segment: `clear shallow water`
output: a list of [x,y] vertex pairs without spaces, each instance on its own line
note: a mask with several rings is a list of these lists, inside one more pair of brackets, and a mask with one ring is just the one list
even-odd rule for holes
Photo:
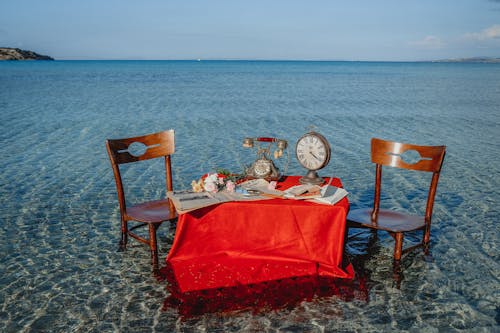
[[[57,61],[53,62],[0,62],[0,71],[0,279],[0,331],[11,332],[163,331],[306,332],[407,330],[422,331],[499,330],[499,230],[497,226],[499,197],[500,65],[475,64],[296,62],[169,62]],[[150,277],[149,252],[134,242],[126,253],[116,252],[119,235],[119,215],[114,183],[104,144],[104,139],[138,135],[170,128],[176,129],[177,151],[174,157],[174,176],[176,188],[188,187],[191,180],[220,166],[237,172],[255,156],[240,146],[245,136],[276,136],[293,142],[312,125],[330,140],[333,150],[332,160],[322,174],[339,176],[350,193],[352,208],[368,204],[372,197],[373,169],[369,160],[369,139],[375,137],[425,144],[446,144],[448,148],[436,200],[432,233],[433,262],[427,262],[419,252],[404,258],[404,279],[400,290],[393,287],[391,276],[392,239],[382,233],[365,262],[367,236],[352,240],[347,251],[367,277],[368,301],[357,299],[345,300],[337,296],[317,297],[280,310],[257,312],[247,309],[228,314],[214,313],[182,319],[174,308],[163,309],[163,301],[170,295],[163,284]],[[126,171],[130,191],[137,199],[162,195],[160,168],[149,164],[143,171]],[[383,198],[385,207],[421,209],[420,192],[413,196],[392,192]],[[161,257],[166,257],[176,229],[165,224],[160,229]],[[288,174],[303,174],[292,154]],[[407,188],[417,187],[419,179],[396,179]]]

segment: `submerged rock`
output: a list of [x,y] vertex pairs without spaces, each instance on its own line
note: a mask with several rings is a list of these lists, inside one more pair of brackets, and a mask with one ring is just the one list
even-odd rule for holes
[[41,55],[32,51],[17,49],[19,48],[0,48],[0,60],[54,60],[54,59],[50,57],[45,55]]

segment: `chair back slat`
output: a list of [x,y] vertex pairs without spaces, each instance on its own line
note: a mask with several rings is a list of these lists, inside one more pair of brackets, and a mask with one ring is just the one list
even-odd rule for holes
[[[371,154],[372,162],[381,165],[420,171],[433,172],[439,172],[443,163],[446,147],[444,146],[423,146],[411,144],[388,141],[376,138],[371,139]],[[409,151],[416,151],[420,156],[420,160],[415,163],[406,163],[402,157],[403,154]]]
[[[120,139],[110,139],[106,141],[110,158],[117,164],[121,164],[134,162],[172,155],[175,151],[175,139],[174,130],[169,130],[161,132],[142,136]],[[129,146],[134,143],[144,144],[145,152],[139,155],[135,155],[129,151]]]

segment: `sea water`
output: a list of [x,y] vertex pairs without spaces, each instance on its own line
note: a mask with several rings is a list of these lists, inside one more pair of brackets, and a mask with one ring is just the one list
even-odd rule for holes
[[[498,331],[500,317],[498,229],[500,161],[500,64],[438,63],[207,61],[38,61],[34,62],[0,62],[0,332],[141,332],[158,331],[248,332],[419,331]],[[288,140],[290,150],[276,163],[288,174],[304,174],[293,153],[295,141],[311,128],[325,135],[332,147],[331,162],[319,175],[340,177],[349,193],[351,209],[368,205],[373,197],[374,169],[369,158],[371,137],[428,145],[448,146],[435,204],[431,240],[432,260],[425,260],[420,250],[403,258],[404,278],[398,290],[391,277],[393,239],[381,233],[371,248],[366,247],[367,236],[357,236],[348,242],[347,255],[366,279],[368,298],[363,300],[333,296],[308,298],[292,306],[265,311],[246,309],[229,312],[213,312],[183,318],[175,308],[165,308],[164,301],[169,295],[164,283],[152,278],[148,249],[132,240],[127,252],[117,252],[120,219],[114,180],[104,144],[105,139],[140,135],[172,128],[176,130],[176,152],[173,159],[174,186],[179,189],[189,188],[191,181],[220,167],[238,173],[256,157],[255,151],[241,146],[244,137],[271,136]],[[384,207],[422,212],[425,181],[408,174],[406,179],[388,170],[388,175],[399,178],[387,184],[401,187],[382,196]],[[165,195],[161,167],[149,163],[142,171],[125,170],[128,194],[137,200]],[[161,263],[166,257],[175,233],[175,225],[163,224],[159,230]]]

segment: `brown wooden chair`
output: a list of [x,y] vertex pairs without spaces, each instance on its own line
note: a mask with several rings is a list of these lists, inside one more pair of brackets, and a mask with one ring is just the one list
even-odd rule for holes
[[[130,138],[106,140],[106,146],[113,170],[118,196],[121,218],[121,232],[120,249],[125,251],[129,235],[142,243],[150,246],[153,270],[153,274],[158,274],[159,270],[158,263],[158,252],[156,232],[162,222],[174,220],[177,216],[174,206],[169,199],[162,199],[153,201],[149,201],[134,205],[128,206],[126,199],[120,171],[120,165],[123,164],[158,158],[164,158],[166,173],[166,190],[171,192],[173,188],[172,181],[171,156],[175,150],[174,130],[168,130],[162,132]],[[133,152],[129,151],[129,146],[134,143],[136,143],[146,149],[142,154],[138,156]],[[149,237],[143,237],[133,232],[135,229],[147,225],[149,228]],[[129,222],[136,224],[129,228]]]
[[[371,160],[376,166],[375,189],[373,207],[351,210],[347,217],[347,228],[370,228],[375,231],[381,230],[386,231],[395,239],[394,254],[394,269],[396,274],[399,267],[402,254],[422,246],[427,255],[429,251],[431,221],[435,196],[441,169],[445,154],[446,146],[423,146],[389,141],[373,138],[371,142]],[[397,211],[380,208],[382,173],[382,166],[388,166],[417,171],[432,172],[427,198],[425,216],[418,216]],[[403,250],[404,232],[423,230],[423,237],[421,242]],[[406,151],[416,151],[420,156],[420,160],[414,163],[407,163],[402,156]]]

